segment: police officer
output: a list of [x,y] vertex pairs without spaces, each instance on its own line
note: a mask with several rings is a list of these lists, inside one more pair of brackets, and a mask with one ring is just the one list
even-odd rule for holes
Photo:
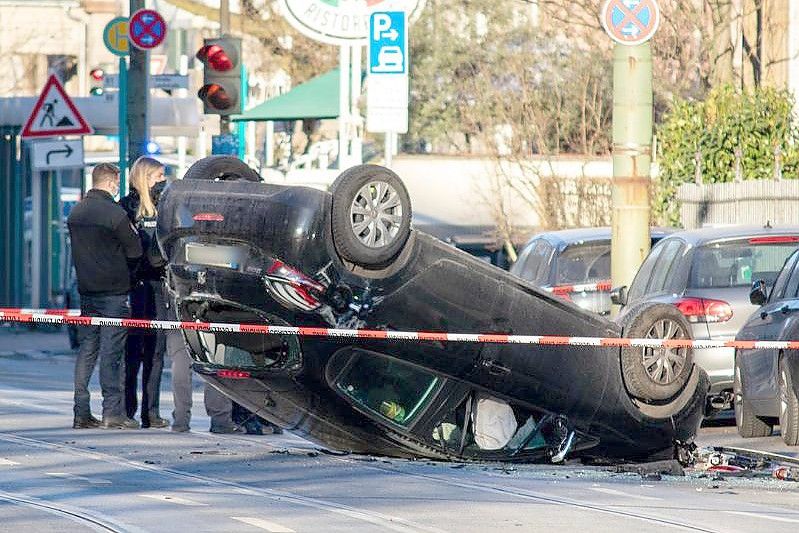
[[[72,210],[67,220],[83,315],[95,317],[125,317],[129,316],[128,295],[130,288],[129,263],[134,262],[142,255],[141,243],[135,228],[131,225],[125,212],[113,199],[119,192],[119,170],[114,164],[102,163],[94,168],[92,174],[93,187]],[[114,327],[86,326],[81,329],[80,347],[75,368],[74,415],[73,428],[80,429],[101,426],[107,429],[137,429],[138,423],[126,416],[124,394],[124,358],[127,329]],[[90,395],[88,384],[99,356],[100,362],[100,381],[103,397],[101,422],[92,416],[90,409]]]
[[[131,189],[130,194],[120,200],[120,204],[126,211],[129,219],[138,230],[144,253],[133,274],[130,298],[132,317],[138,319],[166,319],[166,310],[163,297],[162,279],[164,275],[164,262],[160,255],[152,252],[157,246],[155,239],[158,199],[165,183],[164,165],[151,157],[141,157],[132,166],[130,176]],[[169,422],[159,416],[160,390],[165,348],[164,331],[134,330],[129,333],[127,343],[125,382],[126,412],[128,417],[134,418],[138,407],[137,395],[138,369],[142,369],[141,424],[143,428],[153,427],[158,428],[169,426]]]

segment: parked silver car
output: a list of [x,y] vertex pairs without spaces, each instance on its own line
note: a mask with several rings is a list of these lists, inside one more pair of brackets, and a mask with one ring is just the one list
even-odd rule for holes
[[[758,308],[749,302],[749,292],[753,281],[761,279],[772,286],[786,259],[799,245],[799,226],[767,227],[740,226],[702,229],[678,232],[663,239],[652,250],[640,268],[631,286],[615,289],[612,296],[614,302],[623,306],[619,320],[650,301],[675,305],[685,320],[676,319],[660,326],[663,331],[651,332],[652,337],[662,338],[664,330],[670,338],[692,338],[698,340],[733,340],[749,316]],[[706,370],[713,384],[710,392],[713,405],[718,408],[731,408],[734,371],[734,349],[729,348],[694,349],[694,361]],[[653,350],[648,348],[641,350],[649,378],[656,382],[666,383],[691,354],[688,350]]]
[[[533,283],[541,288],[571,301],[583,309],[603,315],[609,314],[611,306],[610,293],[610,281],[611,227],[595,227],[552,231],[535,234],[525,245],[509,272]],[[651,236],[653,245],[673,231],[671,228],[651,228]],[[607,284],[607,290],[571,290],[574,285],[597,284]]]

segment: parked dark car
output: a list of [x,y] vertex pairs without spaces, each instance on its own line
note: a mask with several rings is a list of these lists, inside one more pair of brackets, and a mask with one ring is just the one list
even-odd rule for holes
[[[566,455],[619,460],[647,460],[674,456],[677,442],[690,442],[700,425],[708,380],[703,370],[687,364],[672,393],[654,402],[635,397],[625,385],[619,347],[445,342],[440,340],[394,341],[381,338],[310,337],[248,334],[232,331],[224,333],[183,330],[196,371],[236,401],[266,419],[332,449],[396,456],[507,461],[562,460]],[[367,164],[343,172],[328,193],[310,188],[260,184],[258,175],[235,158],[219,156],[197,161],[184,178],[169,185],[159,205],[158,240],[168,260],[168,285],[180,319],[187,321],[436,332],[480,332],[607,337],[619,337],[625,327],[585,311],[502,270],[410,227],[411,204],[402,181],[388,169]],[[664,306],[653,305],[640,320],[659,320]]]
[[[604,315],[610,314],[611,306],[610,290],[611,268],[611,227],[595,227],[552,231],[540,233],[532,237],[525,245],[509,271],[514,274],[549,292],[557,294],[586,310]],[[651,228],[651,245],[655,244],[674,230],[669,228],[657,228]],[[571,286],[597,283],[608,284],[608,290],[591,290],[577,291],[569,290]]]
[[[760,437],[772,435],[774,425],[779,424],[782,437],[787,445],[799,446],[799,352],[775,347],[760,346],[752,349],[736,350],[734,378],[734,405],[738,432],[743,437]],[[748,319],[737,335],[736,340],[747,341],[796,341],[799,337],[799,250],[790,256],[770,291],[765,280],[756,280],[750,293],[751,304],[761,306]]]
[[[786,258],[799,246],[799,227],[766,227],[739,226],[690,230],[672,234],[660,241],[650,252],[629,288],[624,287],[615,292],[614,299],[624,306],[619,317],[623,320],[628,313],[637,314],[640,306],[654,302],[670,304],[680,311],[678,319],[663,323],[650,334],[659,337],[665,332],[669,337],[702,340],[732,340],[751,313],[757,308],[749,302],[749,289],[753,280],[762,279],[771,287]],[[711,380],[711,401],[719,408],[731,408],[733,382],[734,352],[732,348],[696,349],[694,361],[706,370]],[[681,350],[666,359],[654,357],[649,349],[643,349],[643,354],[650,376],[662,382],[672,379],[672,367],[681,363]]]

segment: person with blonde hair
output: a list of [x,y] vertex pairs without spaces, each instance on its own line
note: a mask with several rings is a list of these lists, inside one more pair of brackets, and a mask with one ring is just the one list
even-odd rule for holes
[[[71,211],[67,220],[80,297],[81,312],[84,316],[120,318],[128,317],[128,296],[130,285],[129,265],[136,262],[142,254],[141,241],[125,212],[114,200],[120,188],[119,169],[110,163],[101,163],[94,168],[92,174],[92,188]],[[110,429],[138,429],[138,423],[125,415],[125,401],[123,383],[127,329],[118,327],[83,326],[79,332],[80,348],[75,367],[74,414],[73,429],[100,427]],[[100,383],[103,397],[102,422],[93,417],[90,408],[89,382],[98,358],[100,362]]]
[[[157,253],[152,253],[157,247],[155,234],[158,200],[165,184],[165,169],[163,164],[151,157],[139,157],[131,168],[130,177],[131,190],[127,196],[120,200],[120,204],[126,211],[131,222],[138,230],[144,252],[132,274],[130,298],[132,317],[140,319],[164,319],[166,312],[162,284],[164,266]],[[127,417],[134,418],[138,409],[137,393],[139,369],[142,370],[141,427],[168,427],[168,421],[160,417],[160,389],[165,349],[164,331],[133,330],[128,334],[125,376],[125,401]]]

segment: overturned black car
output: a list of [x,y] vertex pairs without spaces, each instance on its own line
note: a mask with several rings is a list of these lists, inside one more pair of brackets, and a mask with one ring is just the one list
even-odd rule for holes
[[[185,330],[185,339],[198,373],[229,396],[266,419],[332,449],[403,457],[422,456],[435,459],[561,462],[566,456],[600,460],[653,460],[673,457],[681,442],[691,441],[701,421],[709,379],[693,362],[690,349],[671,350],[422,341],[216,333]],[[628,315],[628,322],[620,326],[533,287],[529,283],[411,228],[411,206],[405,187],[395,174],[380,166],[364,165],[345,171],[327,192],[303,187],[263,184],[255,172],[235,158],[218,156],[197,161],[184,178],[169,185],[159,205],[158,240],[168,260],[168,287],[180,320],[193,321],[388,330],[619,337],[625,327],[640,336],[658,336],[665,320],[681,320],[655,303]]]

